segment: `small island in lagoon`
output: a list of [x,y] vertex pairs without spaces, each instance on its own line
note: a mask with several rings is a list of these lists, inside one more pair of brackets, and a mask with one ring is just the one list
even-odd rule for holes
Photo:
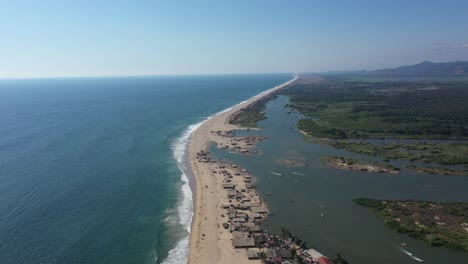
[[387,173],[396,174],[400,173],[400,168],[392,166],[394,165],[381,163],[358,160],[350,158],[333,156],[325,156],[323,158],[328,166],[339,169],[360,171],[367,172],[372,172]]

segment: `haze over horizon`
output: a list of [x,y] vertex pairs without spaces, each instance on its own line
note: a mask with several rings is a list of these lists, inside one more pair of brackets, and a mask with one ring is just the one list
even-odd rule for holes
[[370,1],[336,2],[326,1],[243,1],[235,2],[221,1],[203,1],[194,3],[186,1],[140,1],[136,3],[129,1],[42,1],[0,2],[0,78],[157,75],[299,72],[311,72],[341,70],[372,70],[418,63],[422,61],[443,62],[468,59],[468,37],[465,26],[468,22],[468,1],[393,1],[389,3]]

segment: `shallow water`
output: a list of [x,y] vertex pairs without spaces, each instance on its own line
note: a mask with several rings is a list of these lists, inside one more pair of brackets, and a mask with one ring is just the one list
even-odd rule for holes
[[[262,155],[249,156],[230,153],[212,148],[215,156],[235,162],[249,170],[257,179],[258,189],[273,214],[268,221],[270,231],[280,234],[282,226],[288,229],[294,234],[306,240],[308,245],[329,256],[333,256],[338,252],[352,263],[369,264],[418,263],[398,246],[404,241],[408,246],[407,250],[426,263],[468,263],[468,254],[457,250],[431,247],[423,242],[395,232],[386,227],[381,220],[364,208],[353,203],[352,199],[359,197],[390,199],[417,199],[437,201],[468,201],[468,177],[434,175],[417,173],[403,169],[401,174],[387,174],[340,170],[324,166],[320,158],[324,155],[344,156],[359,159],[377,160],[381,159],[335,149],[327,145],[304,142],[302,134],[294,127],[301,114],[287,114],[288,110],[283,107],[288,101],[288,97],[282,97],[268,103],[266,111],[268,118],[258,124],[266,129],[259,131],[251,131],[242,133],[259,133],[272,137],[259,145],[262,149]],[[308,167],[286,167],[277,161],[285,158],[301,158]],[[274,175],[271,171],[283,174],[283,176]],[[393,165],[399,165],[397,160]]]

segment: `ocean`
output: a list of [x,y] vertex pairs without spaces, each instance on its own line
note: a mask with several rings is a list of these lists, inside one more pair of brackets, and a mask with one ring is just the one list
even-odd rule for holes
[[292,78],[290,73],[264,75],[167,76],[161,77],[75,78],[7,80],[0,80],[0,263],[184,263],[188,252],[187,244],[192,213],[192,193],[189,187],[185,161],[185,148],[191,131],[208,117]]

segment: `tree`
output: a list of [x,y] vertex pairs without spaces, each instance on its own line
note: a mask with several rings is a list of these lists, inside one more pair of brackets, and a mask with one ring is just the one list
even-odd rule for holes
[[338,252],[337,254],[333,259],[332,257],[332,261],[336,264],[348,264],[348,261],[343,258]]
[[266,255],[265,252],[260,252],[259,255],[262,260],[265,260],[266,259]]
[[306,249],[307,249],[307,243],[304,239],[304,242],[303,240],[300,246],[301,248]]

